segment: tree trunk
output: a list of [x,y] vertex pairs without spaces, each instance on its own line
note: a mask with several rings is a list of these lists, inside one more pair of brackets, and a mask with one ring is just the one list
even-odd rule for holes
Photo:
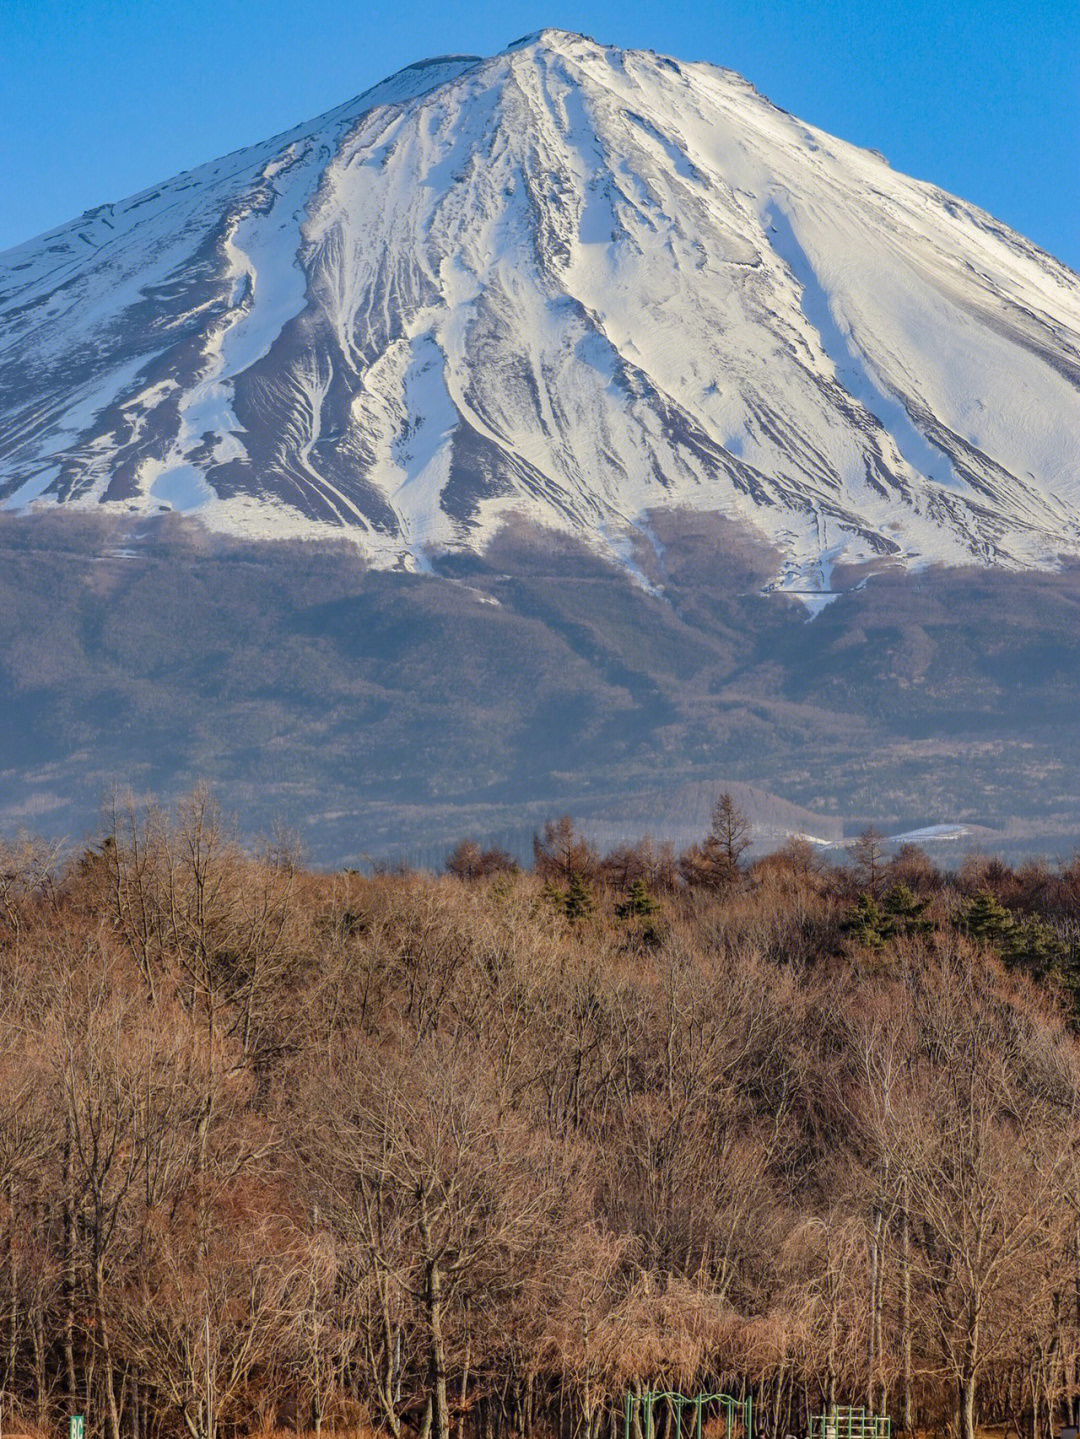
[[879,1331],[878,1320],[881,1215],[879,1211],[875,1213],[871,1251],[870,1295],[870,1322],[868,1326],[868,1338],[866,1404],[867,1410],[872,1414],[875,1410],[875,1389],[878,1365],[877,1340]]
[[7,1307],[7,1351],[5,1361],[4,1389],[13,1395],[16,1391],[17,1338],[18,1330],[18,1298],[17,1265],[14,1241],[14,1235],[16,1219],[14,1181],[9,1177],[7,1188],[8,1221],[7,1230],[6,1257],[8,1272],[9,1289]]
[[974,1375],[968,1373],[960,1380],[958,1400],[958,1439],[975,1439],[975,1409],[976,1383]]
[[906,1436],[912,1433],[912,1357],[911,1310],[910,1219],[908,1209],[907,1178],[905,1174],[901,1182],[901,1233],[900,1314],[901,1346],[901,1408],[900,1427]]
[[39,1302],[35,1307],[33,1332],[34,1338],[35,1372],[35,1409],[37,1424],[43,1430],[47,1424],[48,1396],[47,1355],[42,1309]]
[[103,1259],[100,1255],[95,1259],[94,1276],[95,1319],[102,1360],[102,1382],[105,1394],[108,1439],[120,1439],[120,1417],[115,1392],[111,1345],[109,1331],[105,1316]]
[[471,1336],[467,1333],[463,1368],[461,1380],[458,1417],[456,1427],[457,1439],[463,1439],[464,1434],[465,1418],[468,1395],[468,1385],[470,1374],[471,1348]]
[[422,1194],[420,1209],[420,1232],[426,1258],[426,1302],[430,1348],[429,1360],[433,1439],[449,1439],[449,1426],[446,1355],[443,1326],[442,1271],[434,1249],[427,1207],[427,1196]]
[[63,1203],[62,1226],[63,1233],[62,1280],[64,1319],[63,1324],[63,1353],[69,1414],[77,1412],[77,1380],[74,1348],[75,1312],[75,1265],[73,1208],[71,1194],[71,1145],[70,1118],[66,1116],[62,1163],[63,1173]]
[[772,1405],[771,1429],[774,1436],[778,1434],[780,1429],[781,1410],[785,1381],[785,1364],[781,1362],[777,1373]]
[[642,1428],[640,1415],[642,1390],[640,1383],[635,1382],[633,1389],[633,1401],[631,1411],[631,1432],[630,1439],[645,1439]]

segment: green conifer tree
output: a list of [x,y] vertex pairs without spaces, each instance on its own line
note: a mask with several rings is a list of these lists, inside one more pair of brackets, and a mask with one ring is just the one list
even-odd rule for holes
[[959,918],[958,927],[977,942],[1001,949],[1015,922],[1012,913],[990,893],[983,891],[971,900]]
[[572,922],[589,915],[595,911],[596,905],[591,891],[580,874],[573,874],[563,900],[564,911],[568,919]]
[[932,923],[922,914],[926,907],[926,900],[920,900],[908,886],[901,882],[893,885],[883,899],[881,907],[885,923],[883,934],[886,938],[911,935],[929,930]]
[[872,948],[878,948],[885,943],[887,922],[886,917],[872,895],[863,893],[859,898],[855,905],[841,923],[841,930],[859,944]]
[[650,894],[643,878],[634,879],[625,900],[616,905],[616,915],[620,918],[633,918],[651,915],[659,909],[659,904]]

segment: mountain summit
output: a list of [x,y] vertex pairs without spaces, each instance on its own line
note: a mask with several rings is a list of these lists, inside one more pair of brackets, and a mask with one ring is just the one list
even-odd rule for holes
[[0,504],[13,509],[49,504],[197,513],[213,528],[258,537],[349,534],[375,567],[423,569],[437,552],[481,549],[511,513],[576,536],[630,565],[636,533],[650,536],[650,513],[667,508],[712,512],[750,524],[781,552],[780,589],[826,591],[833,563],[888,555],[909,566],[982,562],[1038,568],[1080,552],[1080,277],[986,214],[780,111],[734,73],[545,29],[490,59],[453,55],[415,64],[318,120],[79,218],[0,257]]

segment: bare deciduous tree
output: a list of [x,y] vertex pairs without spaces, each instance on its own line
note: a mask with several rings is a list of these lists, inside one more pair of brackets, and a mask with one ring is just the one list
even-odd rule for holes
[[[0,1378],[6,1411],[48,1429],[70,1411],[88,1414],[92,1439],[221,1439],[273,1428],[375,1430],[399,1439],[609,1439],[628,1389],[726,1387],[750,1394],[769,1432],[800,1432],[809,1412],[851,1400],[889,1411],[907,1433],[950,1424],[961,1439],[991,1421],[1042,1439],[1080,1404],[1080,1056],[1076,1025],[1075,868],[982,862],[951,878],[917,854],[865,871],[870,888],[907,874],[919,923],[883,925],[874,945],[851,943],[852,879],[800,845],[751,863],[734,805],[677,868],[661,845],[624,846],[601,861],[567,820],[538,837],[538,872],[483,882],[484,850],[463,848],[457,876],[305,874],[286,845],[244,852],[202,793],[175,812],[117,806],[103,842],[58,868],[34,845],[9,851],[0,914]],[[627,924],[627,889],[662,901],[664,922],[646,947]],[[587,924],[569,924],[551,903],[551,884],[587,883],[594,907]],[[1002,923],[984,934],[972,920],[975,905]],[[663,1439],[679,1439],[674,1414],[662,1408]]]

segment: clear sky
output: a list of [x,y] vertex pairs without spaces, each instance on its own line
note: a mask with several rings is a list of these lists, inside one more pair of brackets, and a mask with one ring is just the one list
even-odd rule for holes
[[931,181],[981,205],[1080,271],[1080,0],[632,0],[177,0],[0,0],[0,250],[52,227],[99,203],[118,200],[180,171],[316,116],[413,60],[446,52],[492,54],[522,34],[553,24],[619,45],[652,48],[685,59],[706,59],[738,70],[776,103],[838,136],[883,151],[895,168]]

